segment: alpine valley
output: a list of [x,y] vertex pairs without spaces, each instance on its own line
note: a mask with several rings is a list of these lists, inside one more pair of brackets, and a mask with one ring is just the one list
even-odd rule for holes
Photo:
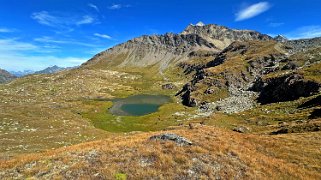
[[[239,30],[213,24],[190,24],[179,34],[168,33],[161,35],[144,35],[115,46],[96,55],[81,66],[48,74],[34,74],[17,78],[5,71],[0,70],[0,81],[7,82],[0,85],[0,179],[116,179],[204,179],[321,179],[321,38],[289,40],[282,36],[273,37],[250,30]],[[113,113],[115,108],[122,106],[129,97],[128,104],[138,98],[152,98],[138,103],[149,101],[158,109],[154,112],[141,115],[121,115]]]

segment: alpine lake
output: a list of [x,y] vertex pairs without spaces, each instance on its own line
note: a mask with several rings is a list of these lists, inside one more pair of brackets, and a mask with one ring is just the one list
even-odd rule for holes
[[146,131],[152,131],[161,130],[166,128],[170,126],[176,126],[180,124],[185,117],[186,119],[185,114],[181,115],[175,115],[179,112],[189,113],[195,110],[192,108],[188,108],[179,103],[170,96],[162,95],[153,95],[141,94],[139,95],[135,95],[129,96],[125,98],[119,98],[111,99],[99,100],[88,102],[92,108],[92,110],[88,112],[83,113],[83,117],[90,119],[94,126],[101,129],[114,133],[121,132]]

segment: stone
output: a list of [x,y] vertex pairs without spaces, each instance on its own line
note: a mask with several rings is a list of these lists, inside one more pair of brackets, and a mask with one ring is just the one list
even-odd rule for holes
[[265,126],[269,125],[269,123],[265,121],[259,120],[261,121],[257,121],[256,124],[259,126]]
[[186,138],[180,136],[176,134],[168,133],[164,133],[166,134],[155,135],[150,137],[149,139],[152,140],[157,140],[168,141],[172,141],[179,145],[192,145],[193,143],[189,140]]
[[288,62],[287,64],[283,66],[281,70],[293,70],[298,68],[298,65],[296,63],[292,62]]
[[176,88],[176,86],[174,84],[170,83],[162,85],[162,89],[170,90]]
[[241,126],[233,128],[233,131],[241,133],[245,133],[251,130],[250,129],[250,128],[244,126]]
[[214,90],[209,88],[207,89],[206,89],[204,93],[207,94],[213,94],[214,92]]

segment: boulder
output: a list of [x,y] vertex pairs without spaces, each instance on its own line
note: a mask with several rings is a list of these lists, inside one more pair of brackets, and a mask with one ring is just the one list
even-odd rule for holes
[[245,133],[250,131],[250,128],[242,126],[237,127],[233,128],[233,131],[241,133]]
[[176,86],[174,84],[170,83],[162,85],[162,89],[166,90],[170,90],[176,88]]
[[298,68],[298,65],[294,62],[288,62],[287,64],[283,66],[281,70],[293,70]]
[[214,90],[209,88],[207,89],[206,89],[204,93],[207,94],[213,94],[214,92]]
[[168,141],[172,141],[179,145],[192,145],[193,143],[189,140],[186,138],[179,136],[176,134],[168,133],[164,133],[166,134],[155,135],[149,138],[151,140],[155,140]]

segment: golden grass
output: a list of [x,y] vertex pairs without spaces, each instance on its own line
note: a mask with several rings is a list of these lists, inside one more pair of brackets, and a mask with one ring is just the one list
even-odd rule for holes
[[[164,132],[144,133],[136,134],[123,137],[117,137],[68,147],[40,154],[35,154],[18,157],[12,160],[1,162],[0,167],[2,174],[2,178],[10,177],[9,173],[19,169],[19,173],[22,177],[63,178],[69,177],[67,172],[74,178],[93,178],[95,174],[108,179],[112,179],[118,174],[124,174],[130,179],[148,179],[159,178],[163,179],[184,178],[202,178],[211,179],[216,177],[220,177],[224,179],[236,178],[243,179],[317,179],[321,178],[321,159],[318,155],[321,147],[320,132],[305,134],[291,134],[275,136],[246,135],[208,126],[203,126],[192,130],[182,128],[170,131],[188,138],[195,143],[191,146],[179,146],[171,142],[161,142],[147,140],[152,135]],[[38,175],[43,172],[48,172],[41,176]]]

